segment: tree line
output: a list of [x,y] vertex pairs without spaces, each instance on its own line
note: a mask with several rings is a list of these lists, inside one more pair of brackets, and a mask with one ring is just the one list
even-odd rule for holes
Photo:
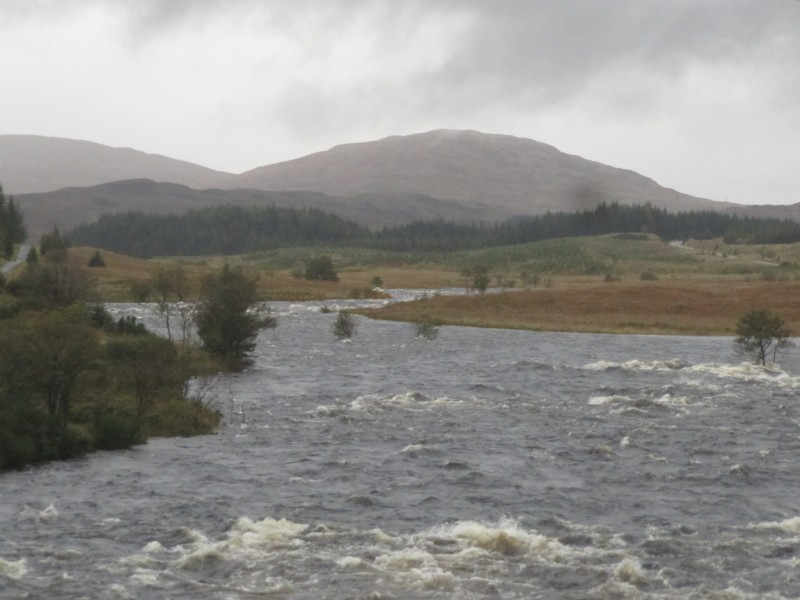
[[415,222],[374,231],[356,223],[315,209],[227,206],[207,207],[179,215],[157,215],[132,212],[103,215],[96,223],[79,226],[67,235],[71,243],[98,247],[138,257],[165,255],[224,255],[248,253],[290,246],[347,246],[399,252],[408,251],[454,251],[528,243],[549,239],[614,233],[655,234],[666,240],[707,239],[723,237],[726,243],[788,243],[800,241],[800,223],[789,220],[757,218],[709,211],[672,212],[649,205],[604,204],[589,210],[572,213],[558,212],[528,217],[519,217],[492,224],[462,224],[441,220]]
[[0,186],[0,258],[8,259],[13,256],[15,244],[22,244],[27,238],[27,228],[24,222],[23,216],[19,208],[13,199],[5,196],[2,186]]
[[289,209],[272,206],[266,207],[216,206],[197,209],[180,215],[158,215],[130,212],[103,215],[94,223],[80,226],[71,231],[67,237],[72,245],[88,245],[143,258],[155,256],[227,255],[247,253],[287,246],[334,245],[345,240],[369,238],[371,232],[367,228],[337,216],[314,209]]

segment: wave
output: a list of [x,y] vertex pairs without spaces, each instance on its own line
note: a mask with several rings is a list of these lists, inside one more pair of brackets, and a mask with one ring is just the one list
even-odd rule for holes
[[21,580],[28,572],[27,564],[25,557],[16,561],[8,561],[0,557],[0,575],[15,580]]
[[[705,597],[731,598],[784,597],[779,594],[758,596],[735,587],[744,575],[725,572],[725,579],[695,587],[672,587],[671,579],[680,579],[673,558],[676,552],[707,553],[711,547],[723,548],[692,530],[655,530],[642,542],[599,526],[582,526],[558,519],[547,525],[560,533],[542,533],[506,516],[496,521],[460,520],[405,533],[320,524],[312,525],[268,517],[258,521],[242,516],[227,530],[215,538],[193,529],[182,530],[183,542],[170,547],[154,540],[143,547],[138,556],[124,558],[116,566],[128,571],[128,584],[117,592],[136,598],[139,588],[167,590],[177,582],[190,586],[197,596],[233,597],[264,594],[290,594],[299,597],[325,597],[325,589],[346,589],[351,597],[379,597],[372,592],[381,590],[381,597],[438,597],[471,599],[489,597],[559,597],[567,590],[574,592],[570,597],[668,598]],[[749,527],[763,530],[767,545],[760,554],[773,557],[772,550],[786,546],[772,533],[775,528],[794,535],[800,532],[800,517],[773,523],[761,523]],[[9,563],[0,561],[0,569],[11,563],[22,578],[26,569],[24,562]],[[720,567],[735,555],[724,552],[713,562]],[[776,554],[781,569],[793,569],[791,562]]]
[[627,406],[642,410],[651,407],[675,407],[682,408],[691,405],[691,399],[685,396],[678,396],[667,393],[651,398],[634,398],[624,395],[616,394],[589,397],[588,404],[592,406],[619,405]]
[[800,388],[800,378],[791,375],[776,366],[768,367],[751,363],[730,364],[726,363],[703,363],[694,365],[686,361],[679,359],[645,361],[634,359],[624,362],[617,362],[601,360],[583,366],[583,370],[598,371],[606,371],[621,370],[630,372],[675,371],[697,374],[709,374],[722,378],[735,379],[747,382],[775,382]]
[[800,534],[800,517],[793,517],[781,521],[773,522],[764,522],[748,525],[748,529],[765,530],[779,530],[786,533],[795,534]]
[[671,371],[684,369],[689,366],[689,363],[680,359],[676,359],[656,361],[644,361],[633,359],[623,363],[601,360],[584,366],[582,369],[598,371],[602,371],[620,369],[630,371]]
[[388,395],[363,395],[346,404],[321,405],[308,413],[311,417],[340,417],[349,413],[374,414],[393,410],[426,411],[434,409],[465,405],[466,401],[443,396],[439,397],[429,396],[419,392],[411,391],[398,394]]
[[30,520],[38,522],[45,521],[57,518],[59,514],[53,503],[50,503],[45,509],[41,510],[27,506],[17,515],[20,520]]

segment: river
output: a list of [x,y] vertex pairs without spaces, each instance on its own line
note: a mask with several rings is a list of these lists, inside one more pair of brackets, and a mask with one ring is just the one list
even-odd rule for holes
[[337,341],[330,330],[337,315],[320,313],[320,303],[274,303],[279,328],[261,333],[252,368],[217,380],[209,395],[227,418],[218,435],[184,439],[158,439],[126,452],[105,452],[0,475],[0,598],[196,599],[297,598],[347,599],[484,598],[795,598],[800,596],[800,403],[800,357],[795,349],[781,355],[782,368],[767,369],[742,363],[729,338],[586,335],[443,327],[437,340],[416,339],[410,325],[361,319],[354,339]]

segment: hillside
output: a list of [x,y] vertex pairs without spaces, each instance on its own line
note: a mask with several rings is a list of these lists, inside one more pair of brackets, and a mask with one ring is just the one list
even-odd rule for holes
[[0,181],[7,193],[15,195],[37,192],[46,192],[68,187],[89,186],[126,179],[142,178],[182,184],[197,188],[209,187],[229,174],[213,170],[191,163],[127,148],[115,148],[87,141],[28,135],[0,135]]
[[647,203],[672,210],[723,209],[726,204],[690,196],[660,186],[650,179],[631,171],[612,167],[561,152],[553,147],[533,140],[504,135],[486,134],[474,131],[438,130],[420,134],[390,137],[377,141],[343,145],[298,159],[254,169],[229,180],[224,186],[265,189],[304,190],[346,195],[381,192],[419,193],[475,207],[490,206],[501,217],[519,214],[539,214],[549,211],[572,211],[590,208],[602,201],[617,201],[624,204]]
[[196,190],[182,185],[137,179],[109,183],[90,187],[68,188],[46,193],[17,195],[16,200],[24,214],[32,239],[36,239],[55,225],[63,230],[94,221],[104,214],[123,212],[130,210],[156,214],[183,213],[191,209],[219,205],[268,206],[291,208],[314,208],[326,211],[371,227],[404,223],[416,220],[452,219],[468,222],[494,219],[493,214],[489,209],[473,208],[417,194],[384,193],[380,194],[364,194],[352,197],[332,196],[314,192],[270,191],[240,189],[236,190]]
[[737,210],[760,216],[761,209],[711,201],[679,193],[634,172],[583,159],[534,140],[472,131],[439,130],[431,132],[344,145],[293,160],[266,166],[237,175],[210,170],[194,164],[128,149],[112,148],[89,142],[32,136],[0,135],[0,180],[8,193],[16,195],[34,236],[56,224],[65,229],[96,219],[100,214],[131,210],[164,213],[217,204],[275,204],[282,207],[319,208],[373,227],[440,218],[459,222],[496,221],[515,216],[590,209],[602,202],[652,205],[674,211],[705,210]]

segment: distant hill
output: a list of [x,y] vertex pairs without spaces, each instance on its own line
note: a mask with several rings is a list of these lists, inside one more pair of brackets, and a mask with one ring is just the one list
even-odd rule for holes
[[722,209],[726,204],[687,195],[660,186],[652,180],[629,170],[612,167],[561,152],[553,147],[530,139],[460,130],[438,130],[430,132],[405,136],[394,136],[376,141],[343,145],[298,159],[257,168],[227,180],[223,187],[317,191],[329,194],[351,194],[385,192],[418,193],[475,207],[489,206],[501,216],[588,209],[603,201],[630,204],[650,203],[669,210]]
[[286,208],[314,208],[329,212],[374,228],[386,225],[406,223],[416,220],[448,219],[463,222],[474,222],[494,219],[492,210],[473,208],[417,194],[384,193],[380,194],[364,194],[352,197],[332,196],[314,192],[246,190],[196,190],[182,185],[138,179],[114,182],[91,187],[67,188],[53,192],[17,195],[16,200],[24,214],[32,240],[38,240],[39,236],[57,225],[63,230],[94,221],[104,214],[133,210],[157,214],[182,213],[194,208],[218,205],[265,206],[273,205]]
[[[296,159],[266,166],[236,175],[157,155],[81,141],[35,136],[0,135],[0,181],[8,193],[16,196],[34,236],[56,224],[65,229],[96,219],[100,214],[130,210],[163,213],[216,204],[274,205],[319,208],[373,227],[440,218],[457,222],[498,221],[514,216],[590,209],[602,202],[652,205],[673,211],[714,210],[763,215],[762,207],[747,207],[690,196],[662,186],[642,175],[564,153],[551,146],[529,139],[471,131],[441,130],[344,145]],[[785,208],[788,217],[800,219],[800,209]],[[783,213],[784,207],[775,207],[769,214]]]
[[126,148],[115,148],[87,141],[28,135],[0,135],[0,181],[6,193],[15,195],[28,193],[52,191],[67,187],[80,187],[127,179],[144,178],[159,181],[177,183],[200,189],[211,186],[230,175],[187,162]]

